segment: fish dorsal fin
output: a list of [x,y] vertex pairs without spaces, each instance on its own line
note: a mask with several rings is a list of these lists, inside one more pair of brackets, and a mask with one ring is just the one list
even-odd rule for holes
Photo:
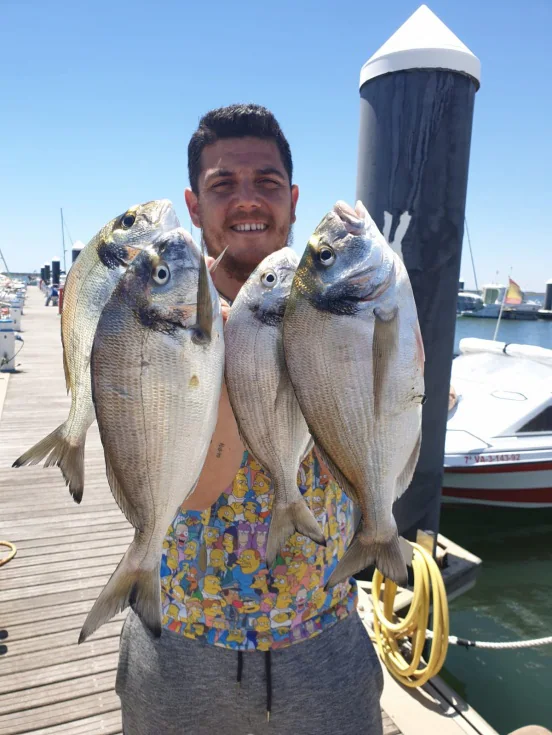
[[224,256],[229,246],[226,246],[222,252],[210,266],[209,268],[209,272],[210,274],[214,273]]
[[397,309],[389,312],[384,312],[376,308],[374,312],[375,321],[372,350],[373,364],[373,396],[376,419],[381,417],[386,385],[389,378],[389,368],[392,357],[398,346],[398,328],[399,318]]

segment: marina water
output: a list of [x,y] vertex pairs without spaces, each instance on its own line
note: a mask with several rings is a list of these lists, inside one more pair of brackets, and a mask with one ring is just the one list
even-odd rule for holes
[[[530,509],[488,508],[481,506],[444,506],[441,515],[441,533],[483,559],[476,586],[451,603],[451,633],[460,637],[484,641],[511,641],[552,636],[552,509]],[[552,646],[518,650],[488,650],[450,646],[443,678],[502,735],[524,725],[534,723],[552,728]],[[540,321],[502,321],[496,338],[500,341],[536,345],[552,349],[552,322]],[[457,318],[455,350],[457,354],[459,340],[464,337],[493,338],[496,319]]]

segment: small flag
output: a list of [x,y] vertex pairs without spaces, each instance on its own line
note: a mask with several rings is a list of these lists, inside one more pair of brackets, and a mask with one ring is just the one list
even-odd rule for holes
[[516,282],[509,278],[509,285],[506,293],[505,304],[515,305],[523,303],[523,294],[520,287]]

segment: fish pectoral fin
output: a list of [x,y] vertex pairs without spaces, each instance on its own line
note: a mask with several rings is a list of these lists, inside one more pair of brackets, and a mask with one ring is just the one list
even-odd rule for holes
[[160,637],[162,628],[161,613],[160,578],[160,562],[152,569],[141,569],[137,557],[136,551],[137,541],[133,540],[126,553],[92,607],[83,625],[78,642],[82,643],[96,630],[119,612],[132,604],[134,610],[155,637]]
[[59,466],[65,481],[75,502],[80,503],[83,495],[84,481],[84,450],[86,434],[77,444],[69,442],[67,438],[66,425],[64,423],[32,447],[15,461],[12,466],[17,467],[37,464],[45,458],[44,467]]
[[374,563],[379,571],[387,578],[402,586],[407,584],[407,569],[397,534],[385,543],[371,542],[366,541],[361,527],[354,537],[349,547],[332,573],[325,586],[325,590],[345,580]]
[[136,512],[132,505],[127,499],[123,488],[120,483],[110,462],[107,453],[104,448],[104,454],[106,466],[106,473],[109,485],[113,495],[119,507],[124,514],[128,521],[132,524],[135,529],[140,530],[141,526],[141,520],[137,517]]
[[414,447],[410,456],[407,461],[403,470],[397,479],[395,487],[395,492],[394,499],[396,499],[402,495],[410,485],[416,468],[420,453],[421,443],[421,430],[420,430]]
[[375,318],[372,349],[373,365],[373,396],[376,417],[380,417],[383,409],[383,399],[385,395],[385,384],[390,379],[389,370],[390,362],[398,346],[398,330],[399,324],[398,309],[386,311],[377,308],[373,310]]
[[326,546],[326,539],[317,521],[303,498],[289,504],[274,504],[272,508],[272,514],[267,542],[266,559],[267,566],[271,566],[281,548],[293,533],[297,532],[311,539],[322,546]]

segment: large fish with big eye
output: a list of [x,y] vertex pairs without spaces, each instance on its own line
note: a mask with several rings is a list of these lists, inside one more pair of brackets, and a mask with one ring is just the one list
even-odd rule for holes
[[223,325],[219,298],[207,270],[204,257],[188,232],[178,228],[159,239],[150,250],[140,253],[131,264],[102,312],[92,349],[91,368],[93,397],[110,487],[119,506],[135,529],[135,537],[115,571],[88,614],[80,635],[81,642],[119,611],[132,604],[135,611],[154,635],[161,635],[160,564],[164,537],[180,506],[196,486],[216,424],[224,367]]
[[225,372],[229,397],[242,439],[252,455],[270,474],[275,489],[266,555],[267,565],[272,564],[280,548],[295,530],[321,544],[325,545],[324,535],[298,488],[297,477],[300,462],[312,444],[311,438],[287,372],[283,353],[282,334],[283,318],[293,279],[299,260],[294,251],[286,247],[266,257],[251,274],[233,303],[225,328],[226,353]]
[[105,225],[82,250],[68,273],[65,285],[61,323],[63,358],[67,389],[71,394],[71,407],[66,421],[15,461],[13,467],[39,463],[45,458],[44,467],[58,465],[75,501],[80,504],[84,487],[84,451],[87,431],[95,419],[91,393],[90,372],[90,355],[97,324],[102,310],[127,267],[136,254],[162,233],[180,225],[170,201],[163,199],[134,206]]
[[419,456],[421,437],[422,404],[424,400],[424,352],[411,285],[404,264],[388,245],[360,201],[354,209],[339,201],[320,223],[311,237],[296,272],[284,319],[283,338],[286,363],[301,409],[317,445],[342,488],[360,508],[362,520],[349,547],[329,579],[326,586],[332,586],[374,563],[385,576],[399,584],[406,583],[407,572],[392,511],[393,502],[410,484]]

